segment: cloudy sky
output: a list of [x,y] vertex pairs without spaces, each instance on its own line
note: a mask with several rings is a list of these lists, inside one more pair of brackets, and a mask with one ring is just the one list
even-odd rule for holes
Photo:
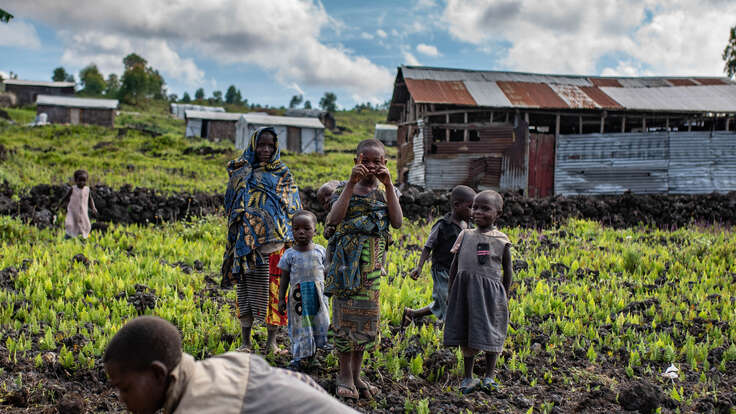
[[22,79],[49,80],[53,69],[60,65],[76,75],[86,64],[96,63],[104,75],[122,72],[122,58],[132,51],[142,55],[165,76],[169,92],[181,95],[203,86],[207,95],[235,84],[249,101],[276,106],[287,105],[291,95],[301,93],[315,104],[326,90],[336,92],[340,106],[350,107],[359,102],[381,102],[389,100],[397,67],[401,64],[567,74],[636,75],[723,75],[721,55],[728,39],[728,28],[736,23],[736,0],[554,0],[428,0],[353,2],[338,1],[278,0],[92,0],[62,1],[40,0],[4,0],[1,6],[16,17],[8,24],[0,24],[0,73],[16,72]]

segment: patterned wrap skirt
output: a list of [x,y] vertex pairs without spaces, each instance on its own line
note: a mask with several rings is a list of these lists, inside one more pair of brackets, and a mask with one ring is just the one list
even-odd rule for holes
[[284,250],[270,254],[267,263],[257,265],[250,271],[243,274],[237,284],[237,315],[239,319],[251,317],[253,321],[276,326],[286,326],[288,322],[287,314],[278,312],[278,299],[281,271],[278,267],[278,263]]

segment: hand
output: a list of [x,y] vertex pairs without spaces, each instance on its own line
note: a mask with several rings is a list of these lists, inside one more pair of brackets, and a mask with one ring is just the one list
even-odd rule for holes
[[378,180],[385,186],[387,187],[392,184],[391,180],[391,176],[389,171],[386,165],[382,165],[376,170],[375,175]]
[[351,174],[349,182],[356,185],[359,182],[365,177],[369,175],[369,172],[366,166],[362,164],[363,155],[361,152],[358,157],[356,164],[353,168]]
[[419,277],[422,269],[416,268],[410,272],[410,277],[414,280],[418,280]]
[[92,215],[97,216],[98,214],[98,212],[96,208],[93,208],[91,211]]
[[279,299],[278,309],[279,313],[283,313],[285,312],[287,307],[286,300],[284,299]]

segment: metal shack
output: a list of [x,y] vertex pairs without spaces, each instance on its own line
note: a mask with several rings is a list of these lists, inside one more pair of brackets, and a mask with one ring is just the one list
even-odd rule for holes
[[325,128],[318,118],[308,118],[274,116],[248,113],[241,116],[236,125],[236,148],[243,149],[247,146],[251,135],[259,127],[273,127],[277,133],[281,149],[297,153],[324,153],[324,146]]
[[236,123],[243,114],[239,113],[213,112],[205,112],[193,110],[185,110],[186,130],[185,137],[199,137],[206,138],[210,140],[228,140],[234,142],[236,134]]
[[118,101],[109,99],[99,99],[55,96],[39,95],[36,101],[38,115],[43,113],[47,114],[47,121],[51,123],[66,123],[74,125],[81,124],[91,124],[109,127],[113,127]]
[[384,124],[376,124],[374,138],[382,142],[386,145],[395,146],[397,141],[397,132],[398,128],[396,125]]
[[534,198],[557,194],[614,194],[626,191],[684,193],[736,190],[736,139],[734,117],[736,110],[736,83],[721,77],[615,77],[575,76],[403,66],[398,69],[387,120],[398,125],[397,141],[399,148],[398,172],[401,182],[436,190],[446,190],[460,183],[505,191],[518,191]]
[[2,81],[5,86],[5,91],[13,93],[16,97],[16,103],[18,106],[31,105],[36,102],[38,95],[59,96],[73,96],[75,91],[75,82],[57,82],[35,81],[12,79]]
[[189,110],[204,112],[225,112],[225,109],[222,107],[214,107],[201,105],[187,104],[182,104],[172,103],[170,106],[172,115],[179,119],[185,119],[186,111]]

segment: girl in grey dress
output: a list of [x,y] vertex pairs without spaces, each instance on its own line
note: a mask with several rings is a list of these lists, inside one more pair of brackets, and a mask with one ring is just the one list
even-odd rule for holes
[[[493,378],[493,373],[498,356],[502,350],[506,335],[508,323],[508,293],[513,275],[510,249],[511,243],[505,234],[497,230],[494,224],[503,210],[503,199],[497,192],[488,190],[479,193],[473,200],[472,213],[476,228],[464,230],[459,236],[451,251],[456,254],[450,269],[450,285],[443,342],[447,346],[461,346],[464,358],[464,377],[460,388],[466,395],[481,386],[488,390],[498,388]],[[474,356],[480,351],[486,351],[486,368],[485,377],[482,381],[473,377]]]

